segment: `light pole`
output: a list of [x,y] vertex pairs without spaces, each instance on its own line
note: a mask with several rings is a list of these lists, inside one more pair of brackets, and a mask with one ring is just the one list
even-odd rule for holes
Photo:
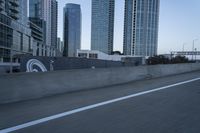
[[50,60],[50,71],[53,71],[54,70],[53,65],[54,61],[52,60]]
[[197,48],[193,49],[195,50],[195,61],[196,63],[196,58],[197,52]]
[[192,59],[193,61],[194,51],[194,45],[195,41],[199,40],[198,39],[194,39],[193,41],[192,50]]
[[185,56],[187,54],[184,54],[184,50],[186,43],[183,43],[182,51],[182,55]]
[[182,50],[184,53],[184,50],[186,43],[183,43]]

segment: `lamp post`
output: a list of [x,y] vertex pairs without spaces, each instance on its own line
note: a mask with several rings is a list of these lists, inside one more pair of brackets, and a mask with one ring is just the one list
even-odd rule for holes
[[53,71],[54,70],[53,65],[54,61],[52,60],[50,60],[50,71]]
[[198,39],[194,39],[193,41],[192,50],[192,59],[193,61],[194,51],[194,47],[195,41],[199,40]]
[[186,43],[183,43],[182,50],[184,53],[184,50]]
[[195,50],[195,61],[196,63],[196,58],[197,52],[197,48],[193,49]]
[[182,55],[185,56],[187,54],[184,54],[184,50],[186,43],[183,43],[182,50]]

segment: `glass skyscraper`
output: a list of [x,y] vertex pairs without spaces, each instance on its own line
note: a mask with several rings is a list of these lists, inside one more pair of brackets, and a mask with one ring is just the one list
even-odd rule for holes
[[124,38],[123,51],[125,55],[146,56],[152,56],[157,54],[158,33],[159,19],[159,12],[160,0],[125,0],[125,6],[124,27]]
[[58,2],[56,0],[52,0],[51,5],[51,46],[54,46],[56,49],[57,41],[57,25],[58,11]]
[[81,10],[80,5],[69,3],[70,4],[66,4],[66,6],[64,8],[64,29],[63,34],[64,48],[63,55],[67,57],[76,57],[77,49],[80,49],[81,43],[81,20],[82,22],[81,15]]
[[114,16],[115,4],[115,0],[92,0],[92,17],[91,36],[91,50],[98,50],[107,54],[111,54],[113,50],[113,41],[114,23]]

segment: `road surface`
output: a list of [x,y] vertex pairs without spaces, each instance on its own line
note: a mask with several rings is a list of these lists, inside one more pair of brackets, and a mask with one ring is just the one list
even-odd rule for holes
[[119,85],[78,92],[59,95],[33,100],[9,104],[0,105],[0,133],[8,132],[21,133],[200,133],[200,72],[193,72],[184,74],[153,79],[148,79],[141,81],[137,81]]

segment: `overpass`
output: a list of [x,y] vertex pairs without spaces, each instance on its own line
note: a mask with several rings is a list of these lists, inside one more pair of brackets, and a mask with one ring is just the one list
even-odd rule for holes
[[107,87],[101,87],[97,89],[73,92],[71,93],[65,93],[47,97],[20,102],[5,104],[0,104],[0,133],[12,132],[19,133],[84,133],[157,133],[197,133],[200,129],[200,114],[199,116],[200,108],[200,71],[193,72],[157,78],[140,80],[118,85],[114,85]]

